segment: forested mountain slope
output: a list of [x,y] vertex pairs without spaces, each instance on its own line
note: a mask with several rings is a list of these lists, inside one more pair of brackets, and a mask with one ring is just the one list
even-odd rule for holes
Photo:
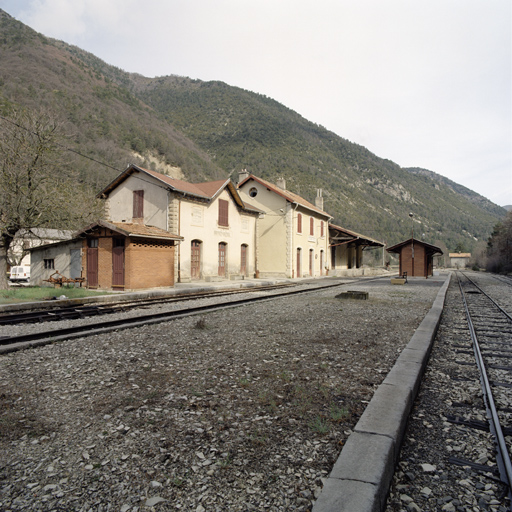
[[[405,169],[390,161],[378,157],[365,148],[342,138],[267,97],[219,82],[205,82],[177,76],[150,78],[124,72],[77,48],[41,35],[0,11],[0,106],[4,112],[8,105],[49,108],[66,123],[70,147],[120,170],[131,162],[161,170],[163,165],[190,181],[216,179],[230,175],[235,181],[237,172],[243,168],[270,181],[283,176],[289,189],[313,202],[317,187],[323,189],[325,208],[334,218],[334,222],[392,245],[411,234],[410,212],[414,213],[415,229],[428,243],[443,243],[452,251],[458,243],[471,250],[477,240],[486,240],[496,222],[504,216],[505,210],[481,196],[430,171],[419,169]],[[100,190],[117,172],[80,157],[77,161],[83,179]]]

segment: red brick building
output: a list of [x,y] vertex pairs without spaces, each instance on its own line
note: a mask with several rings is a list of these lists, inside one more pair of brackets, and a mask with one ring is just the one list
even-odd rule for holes
[[433,256],[436,254],[443,254],[442,250],[438,247],[429,244],[422,241],[412,238],[388,248],[387,251],[391,253],[395,253],[399,255],[399,272],[401,276],[406,271],[408,277],[416,276],[417,277],[427,277],[433,275]]
[[155,227],[138,224],[99,221],[78,232],[77,236],[83,238],[82,276],[87,278],[85,284],[88,288],[127,290],[132,290],[156,287],[169,287],[174,286],[175,279],[174,272],[175,244],[183,238]]

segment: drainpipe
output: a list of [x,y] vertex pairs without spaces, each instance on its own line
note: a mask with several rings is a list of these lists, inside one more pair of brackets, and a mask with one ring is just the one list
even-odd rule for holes
[[[181,241],[178,245],[178,282],[182,283],[181,282]],[[181,201],[178,201],[178,220],[177,224],[178,230],[178,236],[182,235],[181,234]]]
[[260,215],[262,214],[258,214],[258,215],[255,222],[254,237],[254,251],[255,273],[255,278],[257,279],[259,278],[258,257],[259,245],[258,245],[259,223]]

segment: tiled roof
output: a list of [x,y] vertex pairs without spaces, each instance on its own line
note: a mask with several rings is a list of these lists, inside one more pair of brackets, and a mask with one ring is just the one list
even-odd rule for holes
[[[190,195],[201,199],[210,200],[214,199],[221,191],[227,188],[232,195],[234,200],[240,208],[244,209],[245,206],[236,189],[229,178],[228,179],[205,182],[195,184],[173,178],[152,170],[146,169],[135,165],[131,165],[101,192],[99,196],[107,195],[115,188],[127,178],[135,172],[141,172],[149,175],[168,186],[173,190],[184,195]],[[246,210],[254,211],[253,207]]]
[[427,251],[433,254],[438,253],[443,255],[443,251],[438,247],[416,239],[411,238],[386,249],[388,253],[389,252],[394,252],[398,253],[402,247],[410,243],[414,242],[415,244],[422,245],[427,249]]
[[110,229],[119,233],[125,236],[136,237],[140,237],[154,239],[159,239],[180,240],[184,238],[157,227],[134,223],[109,222],[107,221],[101,220],[79,231],[75,236],[79,236],[82,235],[98,226]]
[[175,190],[210,199],[214,197],[227,183],[230,180],[219,180],[211,182],[206,182],[195,184],[172,178],[158,172],[138,167],[138,169],[151,175],[157,179],[171,186]]
[[239,188],[249,180],[253,180],[260,183],[270,190],[281,196],[291,203],[295,203],[308,209],[316,212],[326,217],[332,218],[328,213],[318,208],[300,196],[294,193],[287,190],[282,189],[276,185],[269,182],[261,178],[255,176],[251,174],[239,184]]

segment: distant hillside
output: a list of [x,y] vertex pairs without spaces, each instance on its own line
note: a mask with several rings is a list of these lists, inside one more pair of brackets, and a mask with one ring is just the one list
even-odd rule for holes
[[[237,172],[243,168],[272,182],[281,175],[286,178],[289,189],[313,202],[317,187],[323,189],[326,209],[338,224],[393,244],[410,235],[411,225],[409,211],[414,213],[415,231],[431,243],[444,243],[451,251],[460,242],[470,251],[477,241],[487,239],[497,221],[504,216],[505,210],[477,194],[433,172],[421,169],[405,169],[311,122],[270,98],[219,82],[205,82],[177,76],[150,78],[125,72],[76,47],[44,37],[0,11],[0,110],[9,105],[50,108],[60,116],[68,129],[70,147],[121,170],[130,162],[180,175],[191,181],[215,179],[230,175],[235,181]],[[100,190],[116,173],[82,158],[77,163],[84,179]]]
[[[221,177],[224,173],[213,164],[204,152],[165,121],[160,119],[154,111],[121,84],[130,77],[124,72],[75,47],[44,37],[0,10],[0,110],[5,113],[7,106],[16,105],[46,109],[56,112],[64,124],[69,135],[68,145],[91,157],[108,164],[122,171],[131,162],[150,166],[150,160],[156,160],[163,166],[179,168],[193,179],[207,179],[213,175]],[[78,159],[76,163],[86,179],[99,189],[116,175],[115,171],[91,163],[84,159]]]

